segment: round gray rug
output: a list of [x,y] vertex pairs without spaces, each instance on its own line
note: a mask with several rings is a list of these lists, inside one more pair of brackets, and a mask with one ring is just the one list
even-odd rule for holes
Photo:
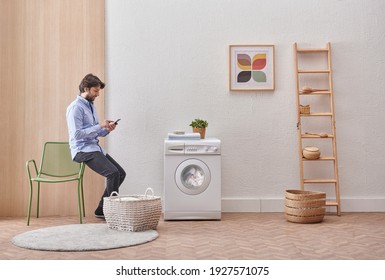
[[110,229],[108,228],[107,224],[75,224],[71,225],[67,225],[43,228],[41,229],[29,231],[18,235],[12,239],[12,243],[19,247],[36,250],[57,251],[87,251],[111,249],[125,247],[141,244],[155,240],[159,236],[156,230],[151,230],[140,232],[121,231]]

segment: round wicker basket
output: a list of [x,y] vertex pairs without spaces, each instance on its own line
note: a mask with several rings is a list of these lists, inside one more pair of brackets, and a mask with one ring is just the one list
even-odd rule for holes
[[[112,192],[111,196],[104,198],[103,210],[108,228],[123,231],[144,231],[153,229],[154,231],[157,227],[161,213],[161,200],[159,196],[154,196],[152,188],[147,188],[144,195],[136,195],[124,196],[120,195],[116,192]],[[147,193],[149,192],[153,193],[150,195]]]
[[315,147],[305,147],[302,152],[304,158],[311,160],[319,159],[320,155],[320,151],[319,148]]
[[325,213],[325,209],[326,193],[322,192],[307,191],[297,190],[286,190],[285,199],[285,216],[288,221],[298,223],[315,223],[320,222],[323,220]]

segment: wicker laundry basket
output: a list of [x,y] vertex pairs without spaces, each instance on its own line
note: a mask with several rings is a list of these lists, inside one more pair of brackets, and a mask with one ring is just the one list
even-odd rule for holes
[[325,213],[326,193],[322,192],[307,191],[297,190],[286,190],[285,199],[285,215],[287,220],[291,222],[300,223],[315,223],[320,222],[323,220]]
[[[110,229],[125,231],[144,231],[157,228],[161,213],[161,202],[160,197],[153,195],[153,189],[147,188],[144,195],[134,195],[126,196],[120,195],[116,192],[113,192],[110,197],[105,197],[103,207],[104,214],[107,224]],[[151,195],[147,194],[151,191]]]

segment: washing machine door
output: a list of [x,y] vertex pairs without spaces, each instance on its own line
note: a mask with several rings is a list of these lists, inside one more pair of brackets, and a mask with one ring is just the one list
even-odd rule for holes
[[200,194],[206,190],[210,183],[211,177],[210,171],[207,165],[203,161],[196,159],[187,159],[180,164],[177,168],[175,172],[175,179],[177,187],[185,194],[194,195]]

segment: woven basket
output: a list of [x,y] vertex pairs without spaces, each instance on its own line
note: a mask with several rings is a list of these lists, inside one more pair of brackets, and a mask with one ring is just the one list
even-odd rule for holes
[[287,190],[285,196],[285,215],[287,220],[291,222],[300,223],[315,223],[320,222],[323,220],[325,213],[326,193],[322,192],[307,191],[297,190]]
[[[144,231],[157,228],[161,213],[161,202],[160,197],[154,196],[152,188],[147,188],[144,195],[119,196],[117,192],[113,192],[110,197],[105,197],[104,199],[103,210],[107,225],[111,229],[126,231]],[[151,191],[151,195],[147,194]]]
[[303,114],[310,114],[310,105],[300,105],[300,113]]
[[318,147],[305,147],[302,152],[304,158],[311,160],[315,160],[320,158],[320,151]]

